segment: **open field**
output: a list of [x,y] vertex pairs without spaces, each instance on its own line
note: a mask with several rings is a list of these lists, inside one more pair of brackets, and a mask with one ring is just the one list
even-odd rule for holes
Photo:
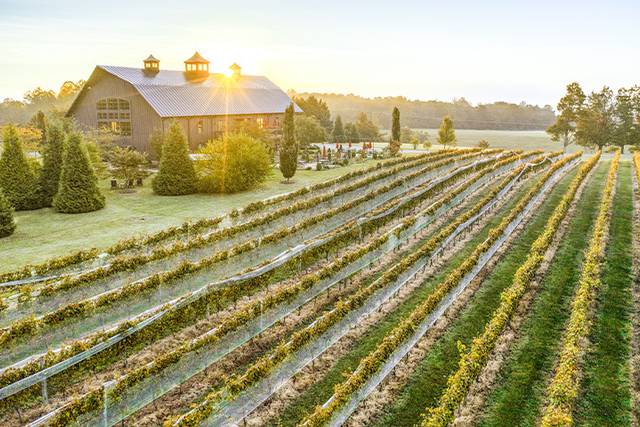
[[[495,147],[507,149],[517,149],[528,150],[543,149],[547,151],[552,151],[561,148],[561,144],[553,142],[545,131],[517,131],[495,130],[486,130],[456,129],[457,142],[459,146],[476,146],[479,141],[483,139],[487,140],[491,147]],[[413,129],[416,131],[424,131],[428,132],[430,140],[435,147],[435,143],[438,133],[438,129]],[[580,148],[571,147],[571,151],[576,151]],[[382,133],[389,134],[390,130],[383,130]],[[406,144],[402,148],[413,148]]]
[[[46,223],[42,212],[19,215],[20,225],[32,215],[27,244],[18,245],[18,233],[0,255],[17,254],[1,276],[6,285],[0,312],[0,425],[173,425],[324,426],[556,425],[548,420],[561,416],[580,425],[635,425],[632,397],[638,395],[631,360],[638,357],[633,304],[637,241],[639,213],[636,172],[630,160],[615,154],[499,150],[493,149],[435,150],[385,161],[377,168],[373,162],[325,172],[298,172],[296,185],[279,184],[274,178],[258,192],[230,197],[192,196],[172,199],[152,197],[146,187],[137,195],[110,193],[107,207],[93,218],[48,216],[58,224]],[[48,263],[22,268],[39,248],[20,249],[38,243],[50,250]],[[255,201],[315,183],[315,188],[240,209]],[[186,220],[212,217],[236,208],[240,213],[167,229]],[[101,238],[90,237],[92,224],[108,224]],[[518,141],[538,147],[537,134]],[[53,237],[43,236],[50,227],[59,228]],[[125,240],[133,230],[147,235]],[[566,390],[575,390],[574,398],[559,396]],[[558,376],[558,365],[571,376]]]

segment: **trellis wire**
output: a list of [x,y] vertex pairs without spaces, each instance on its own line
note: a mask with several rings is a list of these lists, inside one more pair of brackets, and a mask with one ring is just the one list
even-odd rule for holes
[[[509,165],[501,168],[497,169],[493,173],[486,176],[481,180],[477,182],[463,193],[459,195],[452,201],[447,205],[442,207],[438,210],[436,214],[432,215],[429,221],[417,221],[410,233],[405,233],[402,239],[406,238],[413,233],[427,225],[437,214],[443,210],[448,209],[452,205],[456,203],[465,196],[465,193],[471,192],[473,188],[482,185],[484,181],[489,180],[491,177],[496,175],[509,168]],[[178,381],[173,380],[169,386],[164,390],[153,389],[155,390],[151,395],[149,401],[149,396],[147,393],[147,399],[144,400],[144,404],[148,403],[158,396],[162,394],[181,382],[185,380],[183,378]],[[132,406],[140,408],[140,403],[136,405],[118,404],[124,407],[121,411],[120,409],[121,415],[112,419],[110,418],[111,422],[116,422],[122,419],[123,415],[129,415],[122,412],[129,412],[132,410]],[[400,203],[395,205],[391,208],[375,217],[368,219],[371,220],[389,214],[401,207],[402,203]],[[479,162],[475,162],[474,164],[466,166],[465,168],[476,167],[479,163],[483,163],[486,161],[481,161]],[[444,177],[436,181],[446,180],[452,174],[450,174]],[[214,362],[210,357],[206,360],[208,361],[207,366]],[[42,418],[40,422],[45,422],[51,414],[47,416]],[[255,336],[255,332],[254,334],[245,335],[245,340],[249,337]],[[116,415],[118,411],[111,411],[110,409],[109,414]],[[366,262],[363,266],[357,269],[356,271],[366,266],[370,262]],[[188,378],[198,372],[195,372],[190,375],[186,376],[185,378]],[[289,313],[296,308],[290,309],[285,311]],[[259,321],[264,325],[264,317]],[[399,244],[397,242],[392,245],[393,248]],[[266,323],[272,324],[275,320],[272,320]],[[199,367],[195,370],[205,369]],[[378,258],[374,254],[373,259]],[[172,373],[177,370],[172,369]],[[407,196],[407,200],[411,197]],[[333,283],[337,283],[340,279]],[[136,395],[141,396],[141,393]],[[323,288],[319,291],[322,292]],[[435,183],[429,186],[435,185]],[[233,338],[229,338],[230,341]],[[426,189],[421,191],[426,191]],[[460,171],[458,170],[456,173]],[[229,349],[229,347],[226,348]]]
[[[569,169],[573,167],[579,162],[575,161],[570,163],[555,173],[552,179],[548,181],[535,198],[530,201],[525,208],[507,227],[499,239],[482,255],[474,268],[463,277],[457,285],[426,319],[422,321],[412,336],[393,352],[377,373],[372,376],[351,398],[341,409],[333,415],[329,423],[330,427],[341,426],[357,408],[360,402],[367,398],[371,393],[378,386],[444,313],[447,309],[477,276],[518,226],[549,189],[556,184]],[[322,405],[325,407],[330,404],[334,397],[333,396]]]
[[[339,339],[365,316],[376,310],[380,305],[399,290],[433,259],[442,249],[445,242],[438,246],[433,255],[421,258],[411,269],[401,275],[399,279],[391,285],[379,291],[362,307],[350,313],[336,325],[304,349],[297,352],[269,376],[233,400],[224,400],[205,423],[207,425],[228,425],[236,423],[256,408],[292,377],[297,372],[316,358]],[[521,215],[508,226],[509,235],[517,225],[524,215]],[[458,227],[454,233],[458,233],[461,231]],[[518,179],[520,175],[511,182],[513,183]],[[477,221],[481,214],[476,214]],[[501,197],[506,193],[500,192]],[[530,209],[531,203],[526,209]]]

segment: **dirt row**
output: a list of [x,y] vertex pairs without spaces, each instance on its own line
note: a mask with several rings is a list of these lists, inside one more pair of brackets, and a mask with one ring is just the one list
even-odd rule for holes
[[529,288],[522,297],[511,320],[509,321],[497,342],[494,350],[490,356],[487,363],[478,378],[468,391],[467,397],[458,410],[452,426],[465,426],[469,425],[478,418],[501,369],[510,354],[511,346],[519,337],[519,331],[540,289],[541,284],[570,225],[576,213],[577,205],[580,200],[585,189],[591,180],[596,169],[595,165],[585,178],[579,188],[564,219],[555,233],[552,243],[545,253],[543,261],[536,273],[534,280],[529,284]]
[[[231,314],[267,294],[292,285],[299,279],[295,276],[275,284],[270,285],[269,288],[252,295],[241,298],[236,304],[212,314],[192,325],[185,328],[146,347],[140,351],[124,358],[111,365],[108,369],[99,372],[95,372],[85,381],[81,381],[65,388],[64,392],[49,397],[48,404],[31,408],[27,407],[22,408],[22,419],[33,420],[66,403],[76,396],[83,394],[136,368],[153,360],[158,354],[170,351],[210,330]],[[384,225],[369,235],[366,239],[373,239],[383,234],[399,223],[401,219],[395,219],[388,224]],[[332,260],[323,258],[316,263],[297,274],[303,274],[317,271],[328,264]],[[331,256],[336,258],[353,249],[363,246],[366,242],[355,242],[355,244],[341,249]],[[443,220],[440,220],[426,228],[426,232],[434,231]],[[418,208],[427,206],[434,201],[430,199],[421,203]],[[1,422],[11,422],[7,418]],[[13,413],[8,415],[13,418]]]
[[[246,425],[264,425],[282,413],[286,406],[299,396],[313,384],[325,375],[343,355],[347,354],[363,335],[409,297],[412,293],[437,272],[475,235],[481,230],[492,217],[491,212],[474,225],[469,232],[465,233],[464,237],[460,237],[453,245],[447,248],[434,264],[426,268],[401,289],[396,297],[386,302],[377,312],[373,313],[361,322],[340,340],[321,355],[313,365],[309,365],[295,375],[293,379],[286,384],[268,401],[246,418]],[[494,208],[494,212],[507,202],[506,197]],[[522,184],[521,182],[512,192],[517,190]]]
[[[391,265],[399,257],[402,252],[438,229],[453,215],[465,206],[464,202],[461,206],[435,221],[406,242],[396,251],[387,254],[378,260],[376,264],[372,269],[364,270],[356,274],[342,288],[339,292],[332,292],[330,300],[319,308],[315,307],[316,302],[306,305],[296,313],[287,317],[286,324],[280,324],[275,328],[284,328],[284,331],[277,331],[273,327],[252,341],[263,343],[256,346],[246,345],[236,350],[231,354],[192,378],[180,388],[189,390],[188,395],[177,391],[171,392],[156,401],[154,405],[149,405],[126,421],[136,425],[151,425],[169,416],[177,413],[192,402],[199,400],[210,387],[221,384],[220,379],[233,371],[241,371],[242,366],[246,365],[277,343],[282,338],[305,326],[327,309],[340,297],[346,296],[354,292],[374,275]],[[253,300],[258,296],[251,296],[246,302]],[[430,200],[425,206],[434,201]]]
[[551,189],[544,198],[539,201],[482,270],[478,275],[465,289],[444,313],[418,342],[397,365],[393,371],[359,406],[347,421],[346,425],[352,427],[369,425],[382,414],[385,408],[393,402],[414,373],[417,367],[427,355],[433,345],[446,331],[451,324],[457,319],[460,312],[464,309],[475,293],[481,286],[485,278],[490,275],[493,269],[509,249],[511,245],[521,234],[526,228],[530,220],[536,213],[539,207],[546,199]]
[[633,299],[632,322],[631,347],[630,374],[630,380],[632,402],[631,406],[632,410],[632,422],[634,427],[640,426],[640,184],[634,171],[632,171],[632,179],[634,188],[633,197],[634,216],[633,219],[634,226],[633,241],[633,260],[635,276],[634,284],[631,286]]

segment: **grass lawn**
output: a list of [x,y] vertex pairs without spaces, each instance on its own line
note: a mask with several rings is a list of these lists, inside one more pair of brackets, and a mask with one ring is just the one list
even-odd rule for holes
[[[405,301],[361,337],[355,346],[342,356],[322,379],[312,385],[300,396],[287,406],[279,418],[270,424],[284,427],[297,425],[307,413],[311,412],[315,406],[323,403],[332,395],[334,385],[344,380],[343,372],[352,372],[366,355],[375,349],[385,336],[421,302],[433,291],[434,286],[443,280],[447,274],[459,266],[478,244],[486,238],[490,229],[498,224],[501,219],[516,203],[515,198],[506,203],[481,231],[453,256],[443,269],[425,282]],[[424,243],[436,233],[434,232],[423,238],[420,243],[406,249],[405,252],[412,250],[420,244]],[[522,195],[525,189],[520,189],[518,194]],[[478,201],[481,196],[477,196]]]
[[386,408],[384,415],[375,425],[380,426],[412,426],[428,408],[436,405],[441,394],[446,386],[448,377],[458,368],[459,357],[458,342],[462,342],[469,347],[472,340],[483,331],[486,323],[500,303],[500,293],[511,284],[513,276],[527,255],[531,245],[539,235],[576,174],[578,169],[574,169],[557,184],[550,194],[536,211],[522,234],[516,238],[505,255],[497,264],[483,281],[479,289],[452,322],[444,334],[428,351],[426,356],[417,366],[408,382],[392,405]]
[[[543,149],[547,151],[561,150],[563,146],[559,143],[554,143],[544,131],[516,131],[456,129],[457,142],[458,146],[464,146],[475,147],[481,139],[487,140],[492,148],[519,149],[528,150]],[[438,133],[438,129],[414,129],[428,132],[430,140],[435,148],[441,147],[435,143]],[[577,151],[580,147],[574,146],[570,147],[569,152]],[[403,149],[411,149],[414,147],[404,143]]]
[[576,412],[576,424],[590,426],[614,426],[631,425],[631,399],[629,385],[629,361],[631,330],[631,313],[633,302],[631,287],[633,283],[632,258],[632,219],[633,215],[631,170],[632,166],[630,162],[621,162],[620,167],[618,184],[613,204],[613,213],[611,221],[610,234],[602,276],[602,287],[598,295],[598,306],[590,340],[592,344],[585,358],[583,371],[584,375],[582,391],[579,396]]
[[82,249],[106,247],[124,238],[156,231],[189,220],[215,216],[246,205],[251,202],[296,190],[302,187],[315,184],[376,163],[372,160],[334,169],[321,171],[298,170],[291,184],[283,184],[280,172],[274,169],[272,176],[258,189],[231,195],[195,195],[172,197],[155,196],[151,189],[149,177],[145,182],[145,186],[131,195],[109,190],[109,181],[100,183],[107,200],[105,209],[96,212],[74,215],[57,213],[50,209],[16,212],[15,216],[18,227],[12,236],[0,240],[0,272],[10,271],[29,263],[36,263]]
[[577,206],[576,212],[549,268],[541,284],[541,288],[520,330],[518,339],[512,346],[511,354],[504,364],[496,381],[497,387],[490,395],[480,426],[534,426],[538,417],[540,404],[545,392],[547,378],[556,359],[559,342],[569,313],[570,304],[574,289],[581,272],[581,264],[591,228],[597,212],[594,206],[598,206],[603,186],[609,166],[609,162],[602,162],[596,168]]

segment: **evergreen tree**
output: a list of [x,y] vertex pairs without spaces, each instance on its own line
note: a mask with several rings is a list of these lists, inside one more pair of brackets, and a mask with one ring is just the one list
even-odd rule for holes
[[13,209],[10,205],[8,201],[0,189],[0,238],[8,236],[12,234],[15,230],[16,226],[13,215]]
[[454,128],[453,126],[453,122],[449,116],[445,116],[442,121],[440,127],[438,131],[438,143],[442,145],[444,148],[448,146],[455,146],[457,141]]
[[41,207],[51,207],[53,199],[58,190],[58,186],[62,167],[64,150],[65,134],[63,130],[60,126],[51,126],[47,133],[47,139],[43,151],[43,164],[39,178],[39,186]]
[[42,145],[46,144],[47,136],[48,125],[46,116],[40,109],[33,118],[32,121],[35,127],[40,130],[41,134],[41,141]]
[[38,209],[39,205],[36,182],[36,179],[25,155],[23,151],[21,142],[15,127],[11,125],[6,127],[3,136],[4,148],[0,160],[0,186],[9,202],[16,210],[27,210]]
[[285,111],[283,126],[283,142],[280,148],[280,169],[284,177],[289,181],[290,178],[294,176],[297,168],[297,160],[298,148],[295,136],[294,111],[294,106],[291,104]]
[[371,141],[376,140],[379,136],[379,130],[377,126],[370,120],[364,112],[360,112],[358,116],[357,120],[355,124],[359,135],[361,138],[367,141]]
[[169,128],[162,146],[162,152],[158,174],[153,179],[152,186],[155,193],[159,195],[181,195],[192,194],[196,192],[197,179],[194,166],[189,156],[189,150],[187,142],[180,125],[174,121]]
[[63,164],[60,176],[58,191],[53,200],[53,206],[58,212],[67,213],[80,213],[89,212],[101,209],[105,206],[105,199],[98,189],[96,176],[91,164],[86,150],[82,145],[82,139],[79,134],[75,133],[70,135],[63,158]]
[[344,143],[345,141],[345,136],[344,129],[341,117],[338,115],[335,120],[334,126],[332,134],[332,142],[335,143]]
[[316,118],[320,124],[328,134],[332,128],[331,116],[330,111],[327,105],[323,100],[312,95],[305,99],[301,97],[294,97],[293,100],[303,111],[306,116]]
[[360,136],[358,132],[358,130],[355,124],[351,123],[347,123],[344,128],[345,130],[345,137],[347,141],[353,144],[358,143],[360,140]]
[[401,145],[401,135],[400,116],[400,112],[398,108],[394,107],[392,114],[392,133],[389,147],[391,154],[395,156],[399,153]]

